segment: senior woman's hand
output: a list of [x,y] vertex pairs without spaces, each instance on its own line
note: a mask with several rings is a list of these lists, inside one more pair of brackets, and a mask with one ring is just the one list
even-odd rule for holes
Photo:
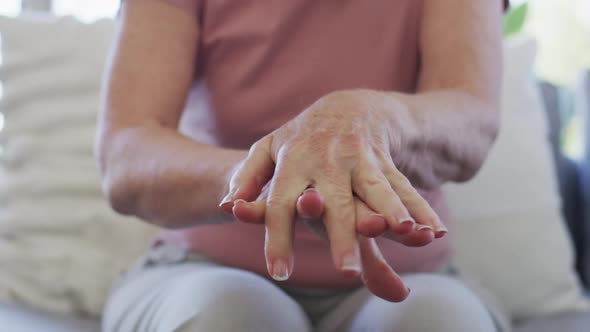
[[[402,279],[391,267],[383,257],[374,239],[358,235],[362,267],[362,280],[370,291],[375,295],[388,301],[397,302],[403,301],[409,294],[409,290],[404,284]],[[323,239],[327,238],[325,228],[321,219],[324,208],[323,197],[314,189],[308,189],[297,200],[298,217],[296,222],[304,222]],[[264,218],[266,206],[267,186],[257,201],[247,202],[241,199],[236,200],[232,208],[225,212],[232,213],[240,221],[251,223],[264,223]],[[366,221],[373,230],[384,229],[385,221],[381,218],[371,218]],[[424,231],[418,231],[414,240],[421,237],[420,241],[427,243],[431,241],[431,235]],[[369,209],[355,196],[355,205],[357,209]]]
[[265,221],[267,233],[265,251],[269,273],[280,279],[288,278],[293,266],[292,243],[297,200],[305,189],[313,187],[323,196],[325,205],[323,220],[327,231],[335,266],[346,274],[358,274],[361,270],[361,261],[357,237],[355,195],[373,211],[383,217],[389,230],[398,235],[411,233],[414,227],[441,230],[445,228],[428,204],[397,169],[393,163],[391,153],[400,148],[403,128],[400,121],[399,135],[393,135],[384,126],[387,117],[377,111],[381,107],[374,107],[375,98],[370,98],[371,91],[359,90],[333,93],[323,97],[298,116],[252,146],[248,157],[230,181],[230,191],[221,205],[232,204],[237,198],[249,201],[256,199],[264,185],[270,180],[269,193],[266,202]]

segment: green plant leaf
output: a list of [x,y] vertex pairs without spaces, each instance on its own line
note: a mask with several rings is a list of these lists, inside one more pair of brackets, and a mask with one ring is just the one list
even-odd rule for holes
[[526,20],[527,15],[528,11],[528,3],[524,3],[509,11],[509,13],[505,16],[504,21],[504,36],[508,36],[515,33],[519,32],[522,28]]

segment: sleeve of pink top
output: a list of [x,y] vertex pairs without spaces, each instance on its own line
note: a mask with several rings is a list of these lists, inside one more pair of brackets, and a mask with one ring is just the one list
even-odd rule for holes
[[[194,15],[197,15],[199,6],[199,2],[202,0],[158,0],[164,2],[171,4],[188,12]],[[127,0],[121,0],[121,4],[122,4]]]

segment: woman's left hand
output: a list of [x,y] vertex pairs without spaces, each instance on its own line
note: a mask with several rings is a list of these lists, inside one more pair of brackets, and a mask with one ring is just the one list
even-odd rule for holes
[[[359,234],[358,239],[362,264],[362,271],[361,276],[364,283],[373,294],[388,301],[397,302],[403,301],[409,295],[409,291],[401,278],[391,267],[383,257],[374,239]],[[320,194],[314,189],[307,189],[297,200],[297,222],[303,222],[322,239],[327,239],[325,227],[321,219],[324,211],[324,201]],[[258,200],[249,203],[243,200],[237,200],[233,206],[231,213],[241,222],[263,224],[264,220],[267,193],[266,186]],[[358,229],[359,220],[363,222],[363,228],[376,236],[386,231],[386,221],[381,217],[377,216],[361,201],[355,196],[355,205]],[[428,231],[418,231],[410,238],[415,246],[426,244],[432,240]]]
[[425,229],[442,234],[446,230],[436,214],[412,186],[406,177],[397,169],[392,160],[392,151],[399,151],[403,135],[403,126],[378,111],[385,108],[377,103],[385,102],[386,98],[380,98],[377,92],[360,90],[333,93],[322,98],[292,120],[254,144],[247,159],[234,175],[230,183],[230,192],[222,202],[222,206],[232,206],[237,199],[252,201],[257,198],[265,184],[270,181],[268,197],[266,201],[265,221],[267,233],[265,251],[269,273],[280,278],[287,278],[292,271],[293,258],[292,249],[293,229],[297,200],[305,188],[314,187],[325,199],[325,210],[322,218],[326,227],[335,266],[346,274],[358,274],[361,270],[361,260],[357,235],[356,214],[354,200],[355,195],[370,208],[385,219],[389,231],[402,237],[416,229]]

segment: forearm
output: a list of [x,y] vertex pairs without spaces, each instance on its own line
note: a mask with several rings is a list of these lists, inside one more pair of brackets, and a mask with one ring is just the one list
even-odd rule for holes
[[180,228],[192,226],[202,223],[211,223],[227,221],[230,217],[219,212],[218,205],[226,191],[232,169],[247,155],[247,151],[223,149],[196,142],[171,129],[163,128],[132,127],[118,130],[116,134],[104,135],[110,137],[99,146],[100,163],[103,174],[104,189],[113,207],[120,213],[134,215],[154,224],[169,228]]
[[[474,176],[483,163],[496,137],[499,126],[499,113],[495,110],[496,106],[485,102],[478,98],[459,90],[442,90],[417,94],[387,93],[388,102],[380,104],[385,106],[382,110],[387,116],[390,132],[392,156],[396,165],[410,180],[415,186],[424,189],[433,189],[448,181],[466,181]],[[394,105],[395,110],[387,109],[387,105]]]
[[164,1],[152,0],[127,0],[122,5],[117,24],[113,50],[105,74],[97,140],[97,151],[103,177],[103,188],[113,208],[121,213],[135,215],[152,223],[166,227],[187,227],[203,222],[221,221],[217,206],[227,185],[228,172],[247,153],[240,151],[225,150],[195,142],[177,132],[177,128],[185,106],[188,94],[194,82],[195,61],[198,57],[199,24],[196,16]]
[[381,107],[383,113],[388,114],[392,141],[392,155],[396,164],[415,186],[425,189],[432,189],[447,181],[465,181],[472,177],[481,166],[496,136],[499,125],[499,106],[502,76],[502,35],[500,1],[476,0],[454,0],[450,1],[426,1],[423,5],[419,39],[420,57],[420,68],[416,88],[417,94],[382,93],[388,97],[383,105],[393,105],[393,107]]

